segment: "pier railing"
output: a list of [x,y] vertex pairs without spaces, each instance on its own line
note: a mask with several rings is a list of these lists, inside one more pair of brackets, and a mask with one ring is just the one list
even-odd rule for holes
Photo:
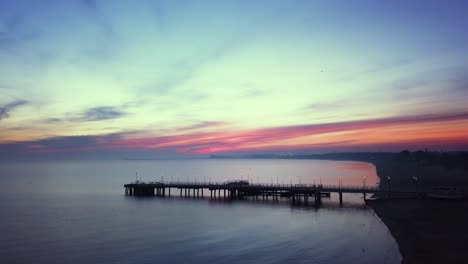
[[366,200],[366,194],[379,193],[385,193],[390,197],[392,193],[399,194],[412,194],[422,195],[422,189],[412,189],[390,188],[380,188],[376,186],[341,185],[304,184],[252,183],[243,180],[242,181],[214,182],[166,181],[151,181],[147,182],[141,181],[136,181],[124,185],[126,195],[139,196],[166,196],[166,189],[169,197],[171,194],[171,189],[178,189],[179,197],[204,197],[204,190],[208,190],[210,194],[209,197],[216,199],[222,197],[231,199],[243,197],[251,197],[267,199],[271,197],[276,200],[282,197],[290,198],[294,204],[299,201],[308,202],[309,197],[313,197],[315,204],[320,204],[322,197],[330,197],[331,193],[338,194],[340,204],[343,204],[343,194],[348,193],[359,193],[363,194],[363,199]]
[[[323,191],[341,192],[365,192],[369,193],[387,191],[386,189],[382,189],[376,186],[343,185],[332,185],[310,184],[286,184],[250,183],[246,182],[242,183],[233,181],[229,182],[202,182],[180,181],[136,181],[129,184],[139,186],[152,185],[170,188],[258,188],[281,189],[293,189],[297,190],[302,189],[319,189]],[[394,189],[391,191],[404,191],[399,189]]]

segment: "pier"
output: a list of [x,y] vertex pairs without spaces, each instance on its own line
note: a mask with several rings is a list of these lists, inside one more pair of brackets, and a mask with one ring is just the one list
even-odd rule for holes
[[307,204],[313,201],[316,205],[320,204],[323,197],[330,197],[332,193],[338,194],[340,204],[343,204],[343,194],[348,193],[363,194],[364,201],[367,194],[380,193],[386,193],[389,197],[393,194],[414,194],[419,192],[415,190],[391,189],[381,189],[377,187],[359,186],[328,185],[292,184],[251,184],[247,181],[238,181],[207,183],[181,182],[145,182],[137,181],[125,185],[125,194],[131,196],[146,196],[169,197],[173,196],[199,198],[208,197],[211,199],[240,199],[246,197],[250,197],[254,199],[268,199],[277,200],[280,198],[288,198],[294,203],[302,203]]

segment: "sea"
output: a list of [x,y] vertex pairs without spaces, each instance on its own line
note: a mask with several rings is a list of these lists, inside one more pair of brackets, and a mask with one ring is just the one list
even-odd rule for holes
[[236,180],[247,180],[253,183],[274,184],[333,184],[374,186],[378,184],[375,167],[370,163],[345,161],[266,159],[189,159],[185,160],[142,160],[23,162],[0,163],[0,263],[237,263],[400,263],[402,259],[396,242],[387,228],[371,209],[364,204],[362,194],[344,195],[344,204],[340,205],[336,194],[324,199],[321,205],[293,205],[288,198],[282,198],[278,201],[246,198],[240,200],[210,199],[208,190],[203,198],[180,198],[178,190],[172,190],[172,197],[138,197],[126,196],[123,185],[137,180],[141,181],[220,182]]

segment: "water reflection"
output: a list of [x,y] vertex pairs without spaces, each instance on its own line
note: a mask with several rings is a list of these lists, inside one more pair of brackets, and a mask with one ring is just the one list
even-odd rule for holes
[[325,185],[329,180],[332,185],[340,176],[350,181],[375,173],[372,166],[364,163],[352,164],[338,162],[284,161],[228,161],[194,161],[157,161],[131,162],[127,161],[34,163],[28,164],[0,164],[0,170],[9,177],[0,177],[0,183],[2,187],[0,208],[2,223],[0,227],[0,258],[6,263],[220,263],[375,263],[381,262],[384,255],[388,263],[398,263],[402,260],[395,242],[379,219],[375,217],[373,211],[365,206],[360,195],[345,195],[344,200],[345,204],[340,208],[337,196],[333,194],[330,199],[323,199],[321,207],[294,205],[286,198],[281,198],[277,201],[247,198],[239,200],[180,198],[175,190],[172,197],[132,197],[124,195],[123,185],[134,180],[135,169],[148,180],[157,180],[160,171],[164,171],[164,177],[180,175],[203,175],[221,181],[247,168],[264,183],[271,181],[270,175],[285,182],[301,177],[304,183],[310,183],[320,175]]
[[[155,199],[168,200],[170,199],[182,202],[189,200],[204,202],[211,204],[218,204],[227,205],[236,203],[249,205],[262,204],[274,206],[278,206],[296,208],[316,208],[314,209],[323,208],[367,208],[362,194],[343,194],[344,198],[343,204],[340,204],[338,194],[333,193],[328,197],[321,197],[321,203],[315,203],[312,197],[306,203],[303,199],[292,203],[292,198],[287,198],[281,197],[277,200],[270,197],[262,198],[262,196],[257,197],[253,196],[245,196],[241,198],[233,199],[226,197],[220,197],[212,198],[208,196],[190,197],[181,197],[178,195],[161,197],[151,196],[129,196],[125,195],[125,199],[138,199],[151,200]],[[371,196],[369,193],[367,197]]]

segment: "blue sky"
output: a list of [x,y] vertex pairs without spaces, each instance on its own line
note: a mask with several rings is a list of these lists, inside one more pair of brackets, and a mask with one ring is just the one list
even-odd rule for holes
[[[0,153],[11,153],[11,149],[23,157],[59,152],[80,153],[84,156],[102,152],[124,155],[188,155],[240,151],[273,151],[297,149],[313,151],[398,149],[431,146],[441,149],[466,148],[467,118],[468,74],[468,3],[463,1],[93,1],[0,1]],[[296,131],[306,127],[305,132],[280,136],[272,131]],[[310,126],[333,126],[334,131],[318,132]],[[377,125],[349,128],[348,122]],[[51,140],[59,140],[61,147],[44,144]],[[269,138],[260,141],[257,136],[267,132]],[[99,146],[94,140],[104,138],[107,143]],[[240,140],[247,134],[253,140]],[[80,146],[76,139],[86,139]],[[393,138],[389,131],[401,136]],[[412,123],[400,120],[418,120]]]

